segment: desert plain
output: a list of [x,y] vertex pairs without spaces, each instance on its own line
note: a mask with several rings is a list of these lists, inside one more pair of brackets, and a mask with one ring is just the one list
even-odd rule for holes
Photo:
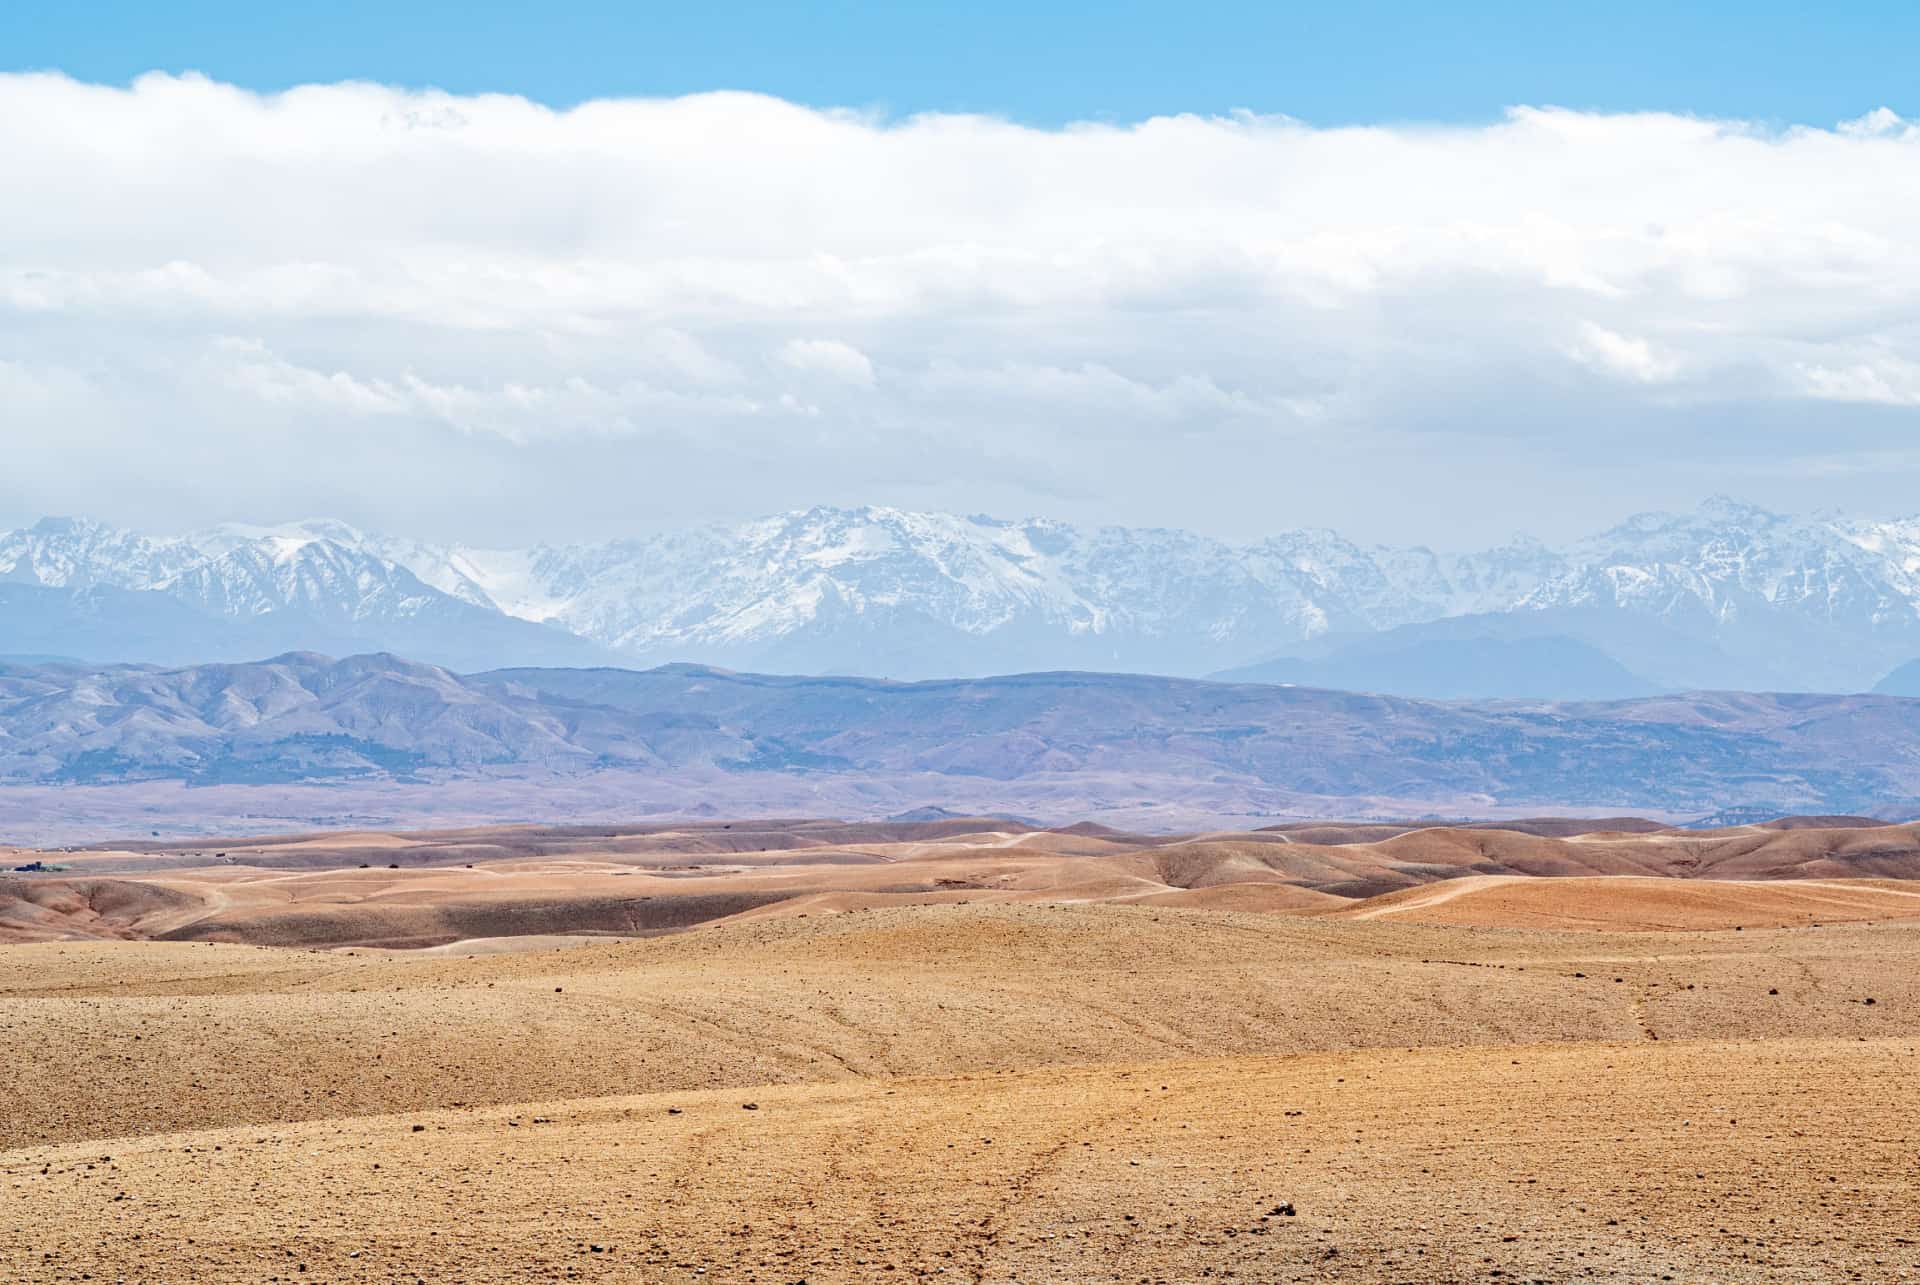
[[811,821],[340,834],[0,854],[0,1277],[0,1281],[1783,1281],[1920,1279],[1920,828],[1836,817],[1692,832],[1635,820],[1507,822],[1502,828],[1315,824],[1175,837],[952,818],[864,825]]

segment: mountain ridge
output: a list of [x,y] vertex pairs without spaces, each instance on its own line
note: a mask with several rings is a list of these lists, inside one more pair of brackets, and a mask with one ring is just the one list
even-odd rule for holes
[[1567,808],[1686,817],[1729,810],[1888,816],[1920,811],[1920,769],[1908,749],[1920,736],[1920,701],[1887,696],[1699,692],[1620,701],[1431,701],[1315,689],[1140,675],[1061,672],[923,681],[749,674],[681,663],[654,669],[508,669],[464,675],[397,656],[290,653],[260,662],[189,667],[0,664],[0,814],[16,799],[31,807],[46,788],[88,790],[75,807],[118,799],[137,813],[155,785],[318,790],[327,814],[452,788],[515,820],[534,797],[555,815],[756,812],[887,816],[927,806],[1075,821],[1140,816],[1162,807],[1179,816],[1486,815]]
[[[682,659],[741,669],[928,677],[1068,668],[1197,676],[1287,660],[1329,662],[1345,684],[1409,695],[1492,694],[1455,671],[1373,665],[1381,634],[1486,667],[1470,648],[1428,646],[1477,633],[1508,641],[1556,636],[1598,653],[1653,690],[1708,686],[1860,692],[1920,653],[1920,519],[1792,518],[1716,497],[1690,513],[1643,513],[1559,550],[1523,537],[1486,551],[1444,554],[1422,546],[1365,548],[1325,529],[1290,530],[1240,545],[1169,528],[1082,527],[1042,518],[1015,521],[884,508],[820,508],[633,539],[499,550],[370,534],[330,519],[157,538],[82,519],[54,519],[0,534],[0,652],[83,654],[102,660],[236,660],[280,650],[390,650],[470,670],[512,665],[653,664]],[[1625,688],[1615,674],[1605,682],[1507,694],[1570,698]],[[53,645],[77,635],[88,648]]]

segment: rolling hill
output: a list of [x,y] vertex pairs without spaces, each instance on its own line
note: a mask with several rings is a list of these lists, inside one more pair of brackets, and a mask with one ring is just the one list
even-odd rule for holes
[[1053,673],[924,682],[765,676],[678,665],[652,669],[515,669],[466,674],[381,654],[345,659],[295,652],[264,662],[183,667],[0,665],[0,818],[20,837],[37,837],[141,815],[217,829],[224,817],[258,815],[309,828],[320,819],[483,821],[703,814],[890,816],[929,806],[1065,821],[1094,819],[1164,830],[1265,816],[1510,816],[1550,811],[1643,812],[1676,819],[1730,811],[1908,816],[1920,798],[1920,701],[1882,696],[1697,693],[1612,702],[1436,702],[1312,689],[1127,675]]

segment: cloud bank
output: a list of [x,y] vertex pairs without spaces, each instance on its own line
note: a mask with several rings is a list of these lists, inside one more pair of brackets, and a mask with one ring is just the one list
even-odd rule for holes
[[1231,535],[1308,522],[1439,540],[1582,526],[1625,509],[1731,489],[1768,501],[1892,505],[1919,480],[1920,129],[1882,109],[1831,129],[1771,130],[1740,122],[1518,108],[1488,126],[1316,129],[1282,117],[1178,118],[1044,130],[968,115],[886,120],[735,93],[550,108],[509,96],[462,97],[345,83],[263,95],[187,75],[106,88],[51,75],[0,75],[0,427],[7,449],[0,517],[69,509],[160,526],[327,511],[375,526],[499,540],[595,534],[828,500],[1189,524]]

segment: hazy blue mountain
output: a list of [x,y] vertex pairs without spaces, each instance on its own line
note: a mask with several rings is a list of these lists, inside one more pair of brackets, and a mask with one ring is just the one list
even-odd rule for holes
[[345,659],[296,652],[259,663],[184,667],[0,665],[0,784],[336,781],[349,807],[353,788],[498,776],[551,781],[571,799],[648,797],[654,810],[778,797],[813,799],[813,811],[890,815],[920,804],[1059,818],[1194,797],[1218,813],[1442,811],[1452,816],[1520,805],[1699,814],[1743,807],[1787,812],[1872,813],[1911,809],[1920,797],[1920,702],[1885,696],[1691,694],[1612,702],[1434,702],[1310,689],[1129,675],[1057,673],[906,683],[857,678],[769,677],[680,664],[648,670],[523,668],[467,675],[382,654]]
[[1874,693],[1902,697],[1920,697],[1920,660],[1913,660],[1897,667],[1871,688]]
[[1657,689],[1593,646],[1566,636],[1527,637],[1400,638],[1398,630],[1354,640],[1347,648],[1323,657],[1285,657],[1213,675],[1224,681],[1279,683],[1447,700],[1515,698],[1609,700],[1654,694]]
[[139,660],[172,663],[262,655],[276,649],[260,647],[261,639],[205,618],[202,614],[164,594],[107,587],[55,588],[17,581],[0,581],[0,651],[15,656],[39,655],[107,660]]

